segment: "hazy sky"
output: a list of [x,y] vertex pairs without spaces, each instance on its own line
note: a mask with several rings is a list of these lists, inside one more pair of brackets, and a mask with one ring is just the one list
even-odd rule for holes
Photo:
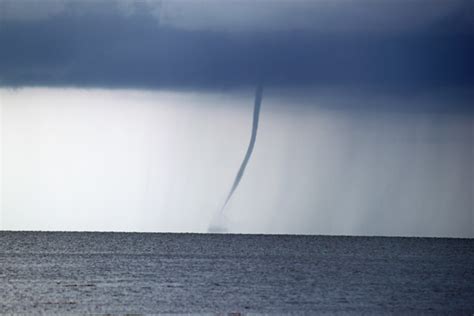
[[205,232],[213,213],[222,205],[247,146],[250,133],[254,86],[261,79],[265,85],[260,127],[253,158],[226,212],[232,232],[242,232],[474,237],[473,185],[474,115],[474,5],[472,1],[415,0],[411,1],[256,1],[244,0],[223,2],[215,0],[189,1],[24,1],[0,0],[0,57],[1,219],[2,229],[161,231],[186,231]]

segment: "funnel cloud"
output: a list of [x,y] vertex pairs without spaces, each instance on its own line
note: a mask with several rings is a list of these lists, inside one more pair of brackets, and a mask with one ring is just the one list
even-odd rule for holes
[[219,214],[213,220],[209,228],[209,232],[216,232],[225,231],[225,219],[223,214],[228,203],[238,186],[242,178],[249,160],[252,154],[255,145],[258,127],[260,111],[263,93],[263,85],[261,81],[257,86],[255,96],[252,129],[250,141],[246,153],[239,169],[234,180],[233,184],[223,205],[221,209]]
[[259,119],[259,115],[261,104],[262,98],[263,88],[262,84],[259,84],[256,91],[254,107],[253,118],[252,130],[251,137],[246,154],[238,171],[231,189],[221,210],[223,212],[234,192],[238,186],[245,171],[245,169],[252,154],[255,145],[258,127]]

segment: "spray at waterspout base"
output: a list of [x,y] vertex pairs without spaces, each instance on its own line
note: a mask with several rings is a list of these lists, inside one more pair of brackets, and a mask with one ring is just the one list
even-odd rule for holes
[[228,232],[227,225],[228,227],[228,222],[226,218],[222,212],[220,212],[213,216],[210,224],[208,228],[208,233],[226,233]]

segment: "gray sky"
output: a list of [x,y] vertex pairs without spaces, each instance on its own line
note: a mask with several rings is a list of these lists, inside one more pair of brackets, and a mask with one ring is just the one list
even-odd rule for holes
[[223,5],[216,1],[46,1],[47,5],[32,0],[18,1],[2,0],[2,13],[0,17],[0,41],[2,48],[0,55],[0,83],[4,86],[71,86],[117,88],[172,89],[201,89],[213,90],[254,85],[258,77],[264,77],[267,85],[291,86],[312,85],[346,85],[368,90],[388,90],[400,93],[449,87],[465,87],[473,85],[474,25],[472,16],[473,6],[471,1],[324,1],[230,1]]
[[2,229],[160,231],[186,231],[205,232],[211,218],[223,202],[249,142],[254,85],[263,78],[265,85],[259,134],[252,159],[226,213],[233,232],[473,237],[473,138],[474,30],[472,1],[243,1],[142,1],[22,1],[0,0],[0,55],[1,221]]

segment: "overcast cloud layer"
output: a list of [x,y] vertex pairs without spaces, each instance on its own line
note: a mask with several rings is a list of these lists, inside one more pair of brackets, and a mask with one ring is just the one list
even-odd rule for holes
[[5,87],[32,86],[64,86],[193,89],[216,89],[252,85],[262,77],[267,85],[293,86],[304,85],[328,85],[349,86],[375,91],[380,89],[408,93],[415,91],[449,88],[470,89],[474,83],[474,31],[472,15],[474,5],[472,1],[275,1],[230,1],[223,5],[216,1],[123,1],[111,2],[89,1],[19,1],[1,0],[0,22],[0,85]]

